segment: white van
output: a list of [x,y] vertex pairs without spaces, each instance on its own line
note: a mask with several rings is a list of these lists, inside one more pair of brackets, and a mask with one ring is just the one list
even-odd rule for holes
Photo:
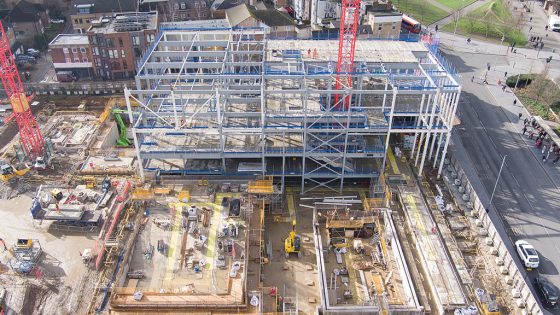
[[551,15],[549,18],[548,26],[549,24],[549,29],[556,32],[560,32],[560,16],[556,15]]
[[539,257],[537,252],[534,247],[524,240],[520,240],[514,243],[518,254],[522,261],[525,267],[529,269],[535,269],[539,267]]

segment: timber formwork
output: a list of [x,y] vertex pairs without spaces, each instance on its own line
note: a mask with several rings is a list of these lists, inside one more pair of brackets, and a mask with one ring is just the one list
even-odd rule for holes
[[[242,179],[263,175],[272,176],[282,190],[288,184],[300,185],[302,193],[318,187],[326,187],[341,191],[346,184],[359,185],[374,188],[384,168],[390,136],[400,134],[414,135],[414,144],[410,153],[420,170],[429,160],[441,172],[461,88],[454,77],[425,44],[397,41],[357,41],[351,85],[336,91],[336,41],[292,40],[267,40],[263,31],[256,29],[230,29],[198,30],[163,27],[139,64],[135,90],[125,88],[125,94],[141,178],[157,174],[222,179]],[[335,105],[336,94],[350,95],[349,107]]]

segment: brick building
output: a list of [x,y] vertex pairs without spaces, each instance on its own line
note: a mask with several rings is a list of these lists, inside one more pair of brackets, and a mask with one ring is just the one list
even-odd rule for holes
[[107,79],[111,80],[132,78],[136,73],[136,62],[141,58],[142,54],[146,49],[155,39],[158,28],[158,16],[157,12],[139,12],[137,13],[123,13],[93,21],[92,25],[86,32],[91,49],[93,61],[93,68],[95,77]]
[[77,78],[92,78],[94,73],[92,62],[93,58],[87,35],[83,34],[59,34],[49,44],[49,48],[54,68],[56,72],[65,71],[72,71]]

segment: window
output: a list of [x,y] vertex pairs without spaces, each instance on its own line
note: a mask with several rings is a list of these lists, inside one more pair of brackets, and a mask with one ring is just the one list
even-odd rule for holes
[[121,58],[125,58],[126,57],[125,50],[123,49],[121,49]]
[[179,9],[179,4],[177,3],[174,4],[174,9],[177,10]]
[[101,67],[101,60],[97,58],[95,60],[95,64],[97,67]]
[[76,57],[74,58],[74,62],[79,63],[80,62],[80,58]]
[[113,50],[113,54],[115,59],[119,58],[118,50],[114,49],[116,50]]
[[120,38],[118,39],[119,43],[119,46],[121,47],[125,46],[124,45],[122,38]]
[[382,26],[382,24],[378,24],[378,31],[381,31],[382,29],[383,24]]
[[147,42],[150,43],[154,41],[155,37],[155,35],[153,34],[148,34],[147,37]]
[[140,45],[139,36],[132,36],[132,42],[134,46],[136,46]]
[[71,58],[70,57],[66,57],[65,60],[66,63],[71,63]]
[[182,13],[184,14],[181,14],[181,19],[186,19],[186,14]]
[[186,8],[186,4],[183,2],[182,1],[180,5],[181,9],[181,10],[185,10]]
[[87,57],[83,57],[82,60],[84,63],[90,62],[89,61]]
[[126,60],[123,60],[123,69],[127,70],[125,69],[127,69],[127,65]]
[[97,38],[96,36],[92,36],[91,38],[90,36],[90,42],[93,44],[97,45]]
[[74,19],[74,24],[79,24],[78,21],[78,19]]
[[201,7],[204,8],[206,7],[206,4],[203,0],[201,3]]
[[99,55],[99,51],[98,47],[94,47],[93,50],[93,55],[95,55],[95,56]]
[[102,51],[102,57],[105,58],[107,57],[107,53],[105,49],[102,49],[101,53]]
[[137,58],[141,57],[141,53],[142,54],[140,49],[138,48],[134,48],[135,57]]
[[82,53],[86,53],[86,49],[84,47],[80,47],[80,52]]
[[392,29],[395,30],[396,28],[396,24],[394,21],[392,24]]
[[108,38],[107,40],[106,38],[107,47],[113,47],[113,44],[112,39]]
[[77,51],[77,48],[73,47],[75,48],[72,48],[72,53],[75,53],[73,54],[77,53],[78,49]]
[[68,52],[69,54],[69,49],[67,48],[63,48],[63,53],[67,54]]
[[114,58],[113,51],[114,50],[108,50],[109,56],[109,58],[112,58],[110,59]]
[[90,19],[88,18],[86,18],[85,21],[86,23],[90,23]]
[[79,21],[80,24],[84,23],[83,22],[82,18],[80,18]]

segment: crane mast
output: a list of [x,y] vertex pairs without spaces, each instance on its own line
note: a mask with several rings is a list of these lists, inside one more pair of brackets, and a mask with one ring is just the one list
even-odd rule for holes
[[[361,0],[342,0],[342,6],[340,26],[339,40],[338,59],[336,71],[337,72],[336,85],[336,90],[348,89],[352,88],[352,76],[354,61],[354,56],[356,39],[358,22],[360,5]],[[351,99],[350,95],[335,94],[335,101],[334,110],[348,110],[350,105]]]
[[29,105],[14,58],[10,48],[10,44],[2,23],[0,23],[0,77],[6,94],[12,107],[13,113],[13,118],[15,118],[19,131],[20,141],[28,159],[33,160],[43,156],[44,152],[44,141],[37,123],[34,118]]

